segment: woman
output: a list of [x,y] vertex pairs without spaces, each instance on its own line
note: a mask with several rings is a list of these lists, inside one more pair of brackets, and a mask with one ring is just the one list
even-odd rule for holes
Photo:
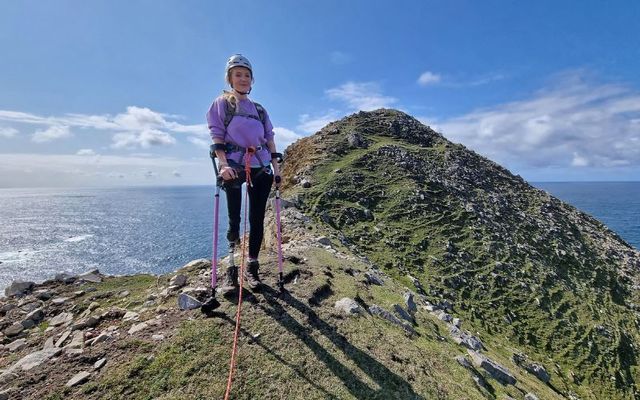
[[[251,157],[251,185],[247,187],[249,198],[249,219],[250,225],[248,262],[244,271],[244,277],[250,289],[256,289],[260,285],[258,256],[263,237],[265,207],[275,175],[276,186],[280,181],[280,173],[276,157],[276,148],[272,123],[263,107],[248,98],[253,81],[253,71],[249,60],[240,54],[234,54],[227,62],[225,71],[226,81],[231,89],[215,99],[207,114],[208,125],[213,142],[219,168],[227,198],[229,226],[227,236],[231,252],[239,242],[240,213],[242,200],[241,185],[245,179],[244,175],[245,155],[248,149],[255,150]],[[227,269],[219,291],[224,295],[235,291],[238,286],[238,274],[237,267],[232,265]]]

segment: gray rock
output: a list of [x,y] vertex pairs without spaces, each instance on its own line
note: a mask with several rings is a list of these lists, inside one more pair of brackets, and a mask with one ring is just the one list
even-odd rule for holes
[[66,273],[59,273],[55,275],[55,280],[62,283],[66,284],[70,284],[74,282],[75,282],[76,278],[75,276],[70,275]]
[[19,296],[23,296],[31,292],[35,285],[35,283],[29,281],[25,282],[17,281],[13,281],[9,287],[5,288],[5,297]]
[[538,400],[538,397],[534,394],[529,392],[529,393],[526,394],[524,398],[526,400]]
[[36,325],[34,321],[30,319],[26,319],[21,322],[22,326],[23,324],[24,329],[29,329],[35,326]]
[[89,316],[91,317],[84,318],[78,321],[72,325],[72,330],[76,330],[95,327],[96,326],[100,323],[100,319],[99,316]]
[[12,393],[13,395],[13,388],[10,388],[0,391],[0,400],[9,400],[11,395]]
[[127,311],[122,318],[123,321],[137,320],[139,318],[139,314],[136,312],[131,311]]
[[23,303],[23,301],[27,300],[28,299],[23,299],[19,304],[20,309],[24,312],[26,313],[30,313],[35,310],[41,307],[42,306],[41,302],[37,301],[27,301]]
[[451,325],[449,331],[452,338],[457,344],[462,345],[469,349],[474,350],[481,350],[483,347],[483,343],[479,339],[472,335],[467,332],[461,331],[458,327]]
[[444,311],[440,310],[438,310],[434,312],[437,318],[445,322],[451,322],[453,319],[453,317],[449,314]]
[[51,358],[60,354],[61,349],[56,348],[52,349],[44,349],[30,354],[24,357],[8,368],[2,375],[8,374],[17,371],[27,371],[32,369],[40,365]]
[[452,322],[452,323],[455,327],[460,328],[461,326],[461,322],[460,318],[454,318]]
[[187,288],[183,288],[181,292],[190,296],[198,300],[198,301],[202,301],[206,299],[210,296],[210,289],[209,289],[205,287],[185,287]]
[[95,362],[93,366],[94,370],[98,370],[102,368],[106,363],[107,359],[104,357]]
[[6,347],[10,352],[14,352],[19,351],[25,348],[27,345],[26,339],[22,338],[14,341],[8,344]]
[[414,298],[413,293],[409,292],[405,292],[404,295],[405,304],[406,304],[408,312],[413,316],[414,316],[417,311],[417,306],[414,300]]
[[99,271],[97,269],[92,271],[91,271],[78,275],[77,279],[82,282],[98,283],[102,282],[102,278]]
[[102,314],[101,315],[101,319],[119,319],[124,317],[127,313],[127,311],[123,309],[119,308],[112,308]]
[[519,353],[517,353],[512,356],[512,361],[516,364],[535,376],[544,383],[548,383],[550,380],[550,376],[546,370],[542,365],[534,363],[528,361],[526,355]]
[[380,285],[380,286],[384,285],[384,281],[380,275],[376,270],[372,269],[364,273],[367,283],[370,284]]
[[67,387],[71,387],[84,383],[88,380],[91,375],[91,373],[84,371],[82,371],[73,376],[66,384],[65,386]]
[[128,332],[128,334],[132,335],[141,331],[145,330],[149,326],[146,322],[143,322],[136,324],[131,327]]
[[49,337],[45,342],[43,349],[54,348],[55,346],[54,342],[54,338],[53,337]]
[[111,339],[112,337],[111,333],[105,332],[102,333],[96,337],[86,342],[87,346],[92,346],[97,344]]
[[419,294],[424,296],[426,293],[426,292],[420,281],[416,278],[408,274],[407,276],[411,281]]
[[0,312],[5,313],[17,307],[16,306],[14,303],[8,303],[3,305],[0,308]]
[[48,300],[52,297],[54,293],[52,291],[45,289],[41,289],[35,292],[34,291],[34,296],[38,299],[44,301]]
[[73,320],[73,316],[71,313],[63,312],[52,318],[49,322],[49,326],[56,326],[63,325],[69,323]]
[[550,376],[549,374],[544,367],[538,364],[533,363],[526,366],[525,367],[526,370],[534,375],[540,380],[545,383],[548,383],[550,380]]
[[435,305],[431,304],[428,304],[424,306],[424,309],[430,312],[434,312],[440,309]]
[[307,179],[303,179],[301,182],[302,187],[305,188],[310,188],[311,186],[311,182]]
[[14,372],[5,371],[0,374],[0,384],[3,385],[8,383],[18,378],[18,374]]
[[473,363],[476,367],[480,367],[484,369],[495,379],[504,384],[508,384],[515,385],[517,381],[515,377],[512,375],[508,369],[476,351],[468,349],[468,352],[472,359]]
[[401,306],[397,304],[394,304],[393,307],[395,313],[401,318],[407,321],[412,324],[416,323],[415,322],[414,318]]
[[37,323],[43,320],[45,315],[43,310],[40,308],[38,308],[29,313],[25,318],[25,319],[34,321],[34,323]]
[[366,148],[368,147],[368,143],[360,134],[356,132],[351,132],[347,137],[348,145],[354,148]]
[[453,310],[453,306],[452,303],[447,300],[442,300],[438,305],[440,309],[451,311]]
[[386,310],[379,306],[375,304],[369,307],[369,312],[373,315],[375,315],[387,320],[388,321],[403,328],[407,334],[412,335],[416,333],[413,327],[409,324],[403,321],[402,321]]
[[318,243],[326,246],[330,246],[332,244],[330,239],[324,236],[320,237],[317,240]]
[[4,330],[4,334],[9,337],[15,336],[22,332],[25,329],[21,322],[16,322]]
[[119,293],[118,293],[117,297],[122,298],[124,298],[130,295],[130,292],[127,290],[123,291]]
[[81,331],[76,331],[73,333],[73,337],[70,344],[66,346],[65,345],[65,349],[82,349],[84,346],[84,333]]
[[196,309],[201,307],[203,303],[188,294],[184,293],[181,293],[178,297],[178,307],[182,310],[189,310]]
[[472,369],[473,368],[471,364],[468,360],[467,358],[462,355],[459,355],[455,357],[455,358],[458,363],[465,368],[470,369]]
[[56,340],[55,347],[56,347],[60,348],[71,334],[72,332],[68,330],[68,331],[63,332],[63,333],[57,341]]
[[336,309],[347,315],[356,315],[361,313],[362,309],[358,303],[353,299],[345,297],[337,301],[334,306]]
[[191,261],[179,269],[181,270],[185,269],[189,270],[192,269],[199,270],[203,270],[210,269],[211,267],[211,261],[207,259],[201,258],[203,259],[196,259]]
[[177,276],[172,277],[169,283],[170,286],[175,286],[176,288],[180,288],[186,285],[187,281],[187,276],[182,274],[175,275]]
[[58,306],[64,304],[70,299],[66,297],[56,297],[58,298],[54,298],[51,300],[51,304]]

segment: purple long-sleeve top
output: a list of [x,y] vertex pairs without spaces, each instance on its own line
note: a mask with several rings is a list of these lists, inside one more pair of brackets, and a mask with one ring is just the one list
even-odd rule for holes
[[[222,95],[215,99],[206,115],[209,129],[212,139],[218,139],[231,144],[245,148],[253,146],[255,147],[262,146],[262,150],[258,151],[257,154],[265,165],[269,165],[271,159],[271,155],[266,143],[274,137],[273,127],[269,117],[265,109],[265,120],[264,127],[260,120],[244,116],[235,115],[225,130],[224,122],[226,101]],[[239,108],[236,104],[236,113],[246,113],[258,116],[258,112],[253,102],[248,99],[239,100]],[[226,153],[227,158],[244,165],[243,152]],[[251,167],[260,167],[260,161],[254,156],[251,161]]]

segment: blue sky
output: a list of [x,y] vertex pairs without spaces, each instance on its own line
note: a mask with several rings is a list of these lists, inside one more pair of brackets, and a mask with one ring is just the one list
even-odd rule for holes
[[530,181],[638,180],[640,169],[640,1],[560,1],[272,1],[65,1],[45,2],[0,0],[0,187],[57,186],[168,185],[212,183],[212,172],[206,149],[209,141],[204,116],[211,102],[224,88],[223,72],[226,59],[233,53],[242,53],[252,61],[256,80],[251,96],[268,109],[275,127],[277,142],[281,148],[300,137],[311,134],[329,122],[362,109],[395,108],[406,112],[454,140],[497,162]]

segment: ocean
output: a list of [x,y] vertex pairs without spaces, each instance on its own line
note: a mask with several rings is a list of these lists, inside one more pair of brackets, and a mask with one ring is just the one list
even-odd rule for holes
[[[183,187],[86,189],[0,189],[0,291],[14,280],[28,280],[40,282],[62,272],[77,274],[96,268],[106,274],[120,275],[138,273],[162,274],[173,271],[195,258],[211,258],[214,188],[206,186]],[[538,187],[596,217],[636,248],[640,248],[640,182],[618,183],[592,183],[533,183]],[[220,193],[220,227],[219,256],[227,253],[225,234],[227,221],[225,195]]]
[[[29,280],[37,282],[54,277],[59,272],[76,274],[97,268],[103,273],[118,275],[141,273],[161,274],[175,270],[195,258],[211,258],[214,193],[213,186],[180,187],[84,189],[0,189],[0,286],[2,290],[14,280]],[[227,222],[225,193],[220,192],[220,256],[227,253],[225,234]]]

